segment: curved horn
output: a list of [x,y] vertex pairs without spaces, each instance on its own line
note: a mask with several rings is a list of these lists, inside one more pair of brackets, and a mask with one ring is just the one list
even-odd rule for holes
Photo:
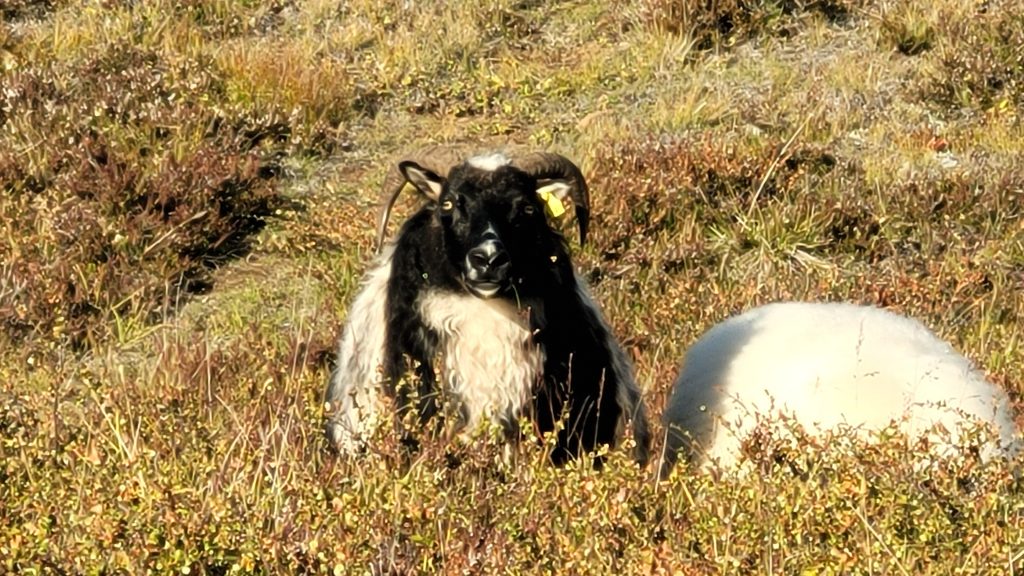
[[559,154],[548,152],[535,152],[512,158],[512,164],[538,179],[554,178],[565,179],[571,184],[569,193],[574,205],[581,245],[585,244],[588,229],[590,209],[589,204],[589,189],[581,171],[571,160]]
[[447,145],[433,145],[412,152],[392,163],[382,183],[381,196],[381,207],[378,218],[377,233],[375,243],[375,252],[380,253],[384,243],[391,212],[395,203],[406,183],[405,176],[398,170],[398,164],[404,161],[413,161],[425,168],[441,176],[446,178],[451,168],[462,161],[466,155],[464,148]]

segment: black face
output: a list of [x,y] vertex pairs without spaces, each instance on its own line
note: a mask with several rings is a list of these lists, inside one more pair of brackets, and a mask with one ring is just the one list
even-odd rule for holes
[[482,298],[489,298],[511,290],[524,280],[521,271],[547,261],[558,238],[548,225],[541,203],[536,194],[537,182],[519,170],[505,166],[492,171],[465,166],[452,171],[438,199],[437,214],[445,232],[445,243],[449,260],[461,270],[463,283],[474,294]]

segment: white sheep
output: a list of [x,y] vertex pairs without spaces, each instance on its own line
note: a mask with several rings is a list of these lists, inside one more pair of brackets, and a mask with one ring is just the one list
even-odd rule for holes
[[667,438],[660,477],[667,478],[680,454],[693,464],[735,466],[742,442],[755,426],[757,417],[790,416],[811,434],[844,425],[862,432],[876,431],[896,422],[910,438],[943,427],[949,432],[949,442],[956,444],[960,431],[976,422],[988,424],[998,439],[998,446],[987,446],[983,453],[1011,456],[1018,450],[1017,432],[1007,396],[966,359],[919,322],[878,308],[842,303],[787,303],[764,305],[720,323],[705,333],[688,351],[663,415]]

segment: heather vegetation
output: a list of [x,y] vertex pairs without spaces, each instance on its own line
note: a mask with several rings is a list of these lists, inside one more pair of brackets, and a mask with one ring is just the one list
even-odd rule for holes
[[[661,484],[616,451],[602,471],[547,466],[543,447],[527,440],[510,463],[497,445],[425,445],[411,457],[386,432],[364,458],[339,458],[324,449],[321,398],[346,310],[371,254],[379,186],[393,157],[427,142],[513,145],[556,150],[580,162],[592,188],[591,242],[572,246],[578,266],[634,360],[652,414],[659,416],[682,353],[707,327],[745,308],[780,299],[843,300],[874,304],[915,316],[973,360],[1020,405],[1024,391],[1024,13],[1015,0],[631,0],[626,2],[495,0],[479,3],[308,0],[196,1],[5,0],[0,12],[0,568],[13,573],[650,574],[1011,574],[1024,572],[1024,489],[1009,464],[964,457],[922,466],[907,456],[929,447],[888,430],[875,442],[765,429],[748,443],[748,475],[681,470]],[[401,219],[416,201],[410,193],[397,210]]]

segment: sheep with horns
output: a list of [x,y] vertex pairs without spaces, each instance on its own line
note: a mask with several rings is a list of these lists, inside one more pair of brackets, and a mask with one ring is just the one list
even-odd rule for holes
[[[650,440],[646,413],[630,360],[617,341],[582,279],[576,274],[565,239],[548,221],[560,213],[564,199],[573,202],[581,244],[585,243],[590,212],[588,186],[579,168],[564,156],[543,151],[510,156],[500,153],[469,155],[458,149],[436,146],[406,157],[385,178],[383,205],[377,233],[378,254],[351,305],[339,344],[338,361],[324,396],[329,410],[326,429],[330,443],[343,452],[359,451],[382,421],[382,394],[392,399],[399,424],[412,416],[421,428],[441,414],[455,414],[457,430],[473,429],[485,419],[499,426],[510,440],[520,437],[519,418],[528,417],[538,433],[558,432],[551,460],[558,465],[603,446],[616,446],[630,423],[635,443],[633,458],[643,465],[648,460]],[[392,206],[407,182],[429,200],[404,223],[393,242],[383,243]]]

